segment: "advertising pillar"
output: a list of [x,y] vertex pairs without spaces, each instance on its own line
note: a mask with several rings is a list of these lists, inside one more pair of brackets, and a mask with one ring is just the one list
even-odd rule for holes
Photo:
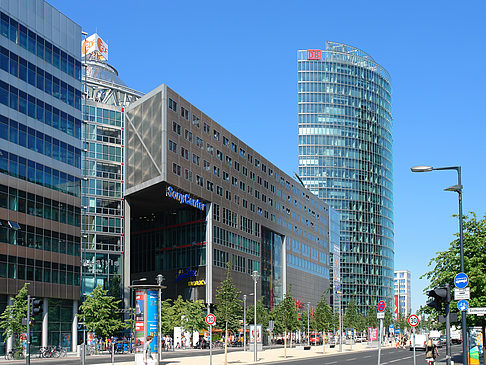
[[[156,363],[158,348],[158,293],[156,290],[140,289],[135,291],[135,365],[155,364]],[[147,336],[153,336],[150,345],[146,344]],[[145,362],[146,352],[148,355],[147,362]],[[149,352],[147,347],[151,347]]]

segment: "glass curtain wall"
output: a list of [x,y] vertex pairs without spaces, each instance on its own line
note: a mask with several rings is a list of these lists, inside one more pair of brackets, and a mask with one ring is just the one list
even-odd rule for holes
[[391,306],[393,295],[394,250],[393,215],[392,136],[391,92],[390,78],[386,70],[379,65],[368,55],[359,49],[338,43],[327,42],[325,50],[304,50],[298,52],[298,86],[299,172],[305,186],[339,212],[341,220],[341,276],[344,306],[353,298],[362,311],[384,298]]

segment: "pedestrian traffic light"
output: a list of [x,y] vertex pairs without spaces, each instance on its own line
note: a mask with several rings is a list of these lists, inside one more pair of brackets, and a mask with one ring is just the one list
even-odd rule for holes
[[43,303],[41,299],[33,298],[32,301],[32,315],[34,316],[42,313],[43,310],[42,305]]
[[430,290],[426,293],[429,297],[429,299],[426,304],[428,306],[433,308],[440,312],[442,308],[442,303],[448,304],[451,300],[451,296],[450,289],[448,285],[440,287],[435,287],[434,289]]

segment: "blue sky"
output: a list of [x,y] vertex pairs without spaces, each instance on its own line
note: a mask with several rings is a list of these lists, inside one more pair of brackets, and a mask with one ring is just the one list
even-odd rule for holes
[[481,216],[485,213],[486,200],[482,180],[485,176],[485,114],[482,108],[486,101],[485,44],[484,15],[486,8],[484,1],[346,1],[170,1],[76,1],[54,0],[49,2],[78,23],[90,34],[97,32],[108,43],[110,63],[118,69],[120,76],[130,87],[146,93],[164,82],[289,174],[297,170],[297,86],[296,55],[298,49],[324,48],[326,40],[341,42],[363,49],[388,70],[392,77],[394,129],[395,258],[395,269],[407,269],[412,272],[413,310],[423,305],[426,299],[422,292],[427,283],[419,278],[436,252],[447,248],[458,226],[452,215],[457,213],[457,194],[442,189],[456,183],[455,171],[411,174],[409,167],[420,164],[439,166],[461,165],[463,169],[464,212],[474,211]]

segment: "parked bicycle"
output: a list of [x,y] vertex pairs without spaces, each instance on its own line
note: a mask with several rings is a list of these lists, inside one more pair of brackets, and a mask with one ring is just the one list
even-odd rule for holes
[[67,355],[67,351],[63,348],[59,346],[49,346],[47,347],[41,347],[39,351],[40,357],[45,358],[59,358],[64,357]]
[[11,350],[5,354],[5,359],[8,360],[15,360],[24,359],[25,357],[25,356],[22,349],[17,349],[19,350]]

